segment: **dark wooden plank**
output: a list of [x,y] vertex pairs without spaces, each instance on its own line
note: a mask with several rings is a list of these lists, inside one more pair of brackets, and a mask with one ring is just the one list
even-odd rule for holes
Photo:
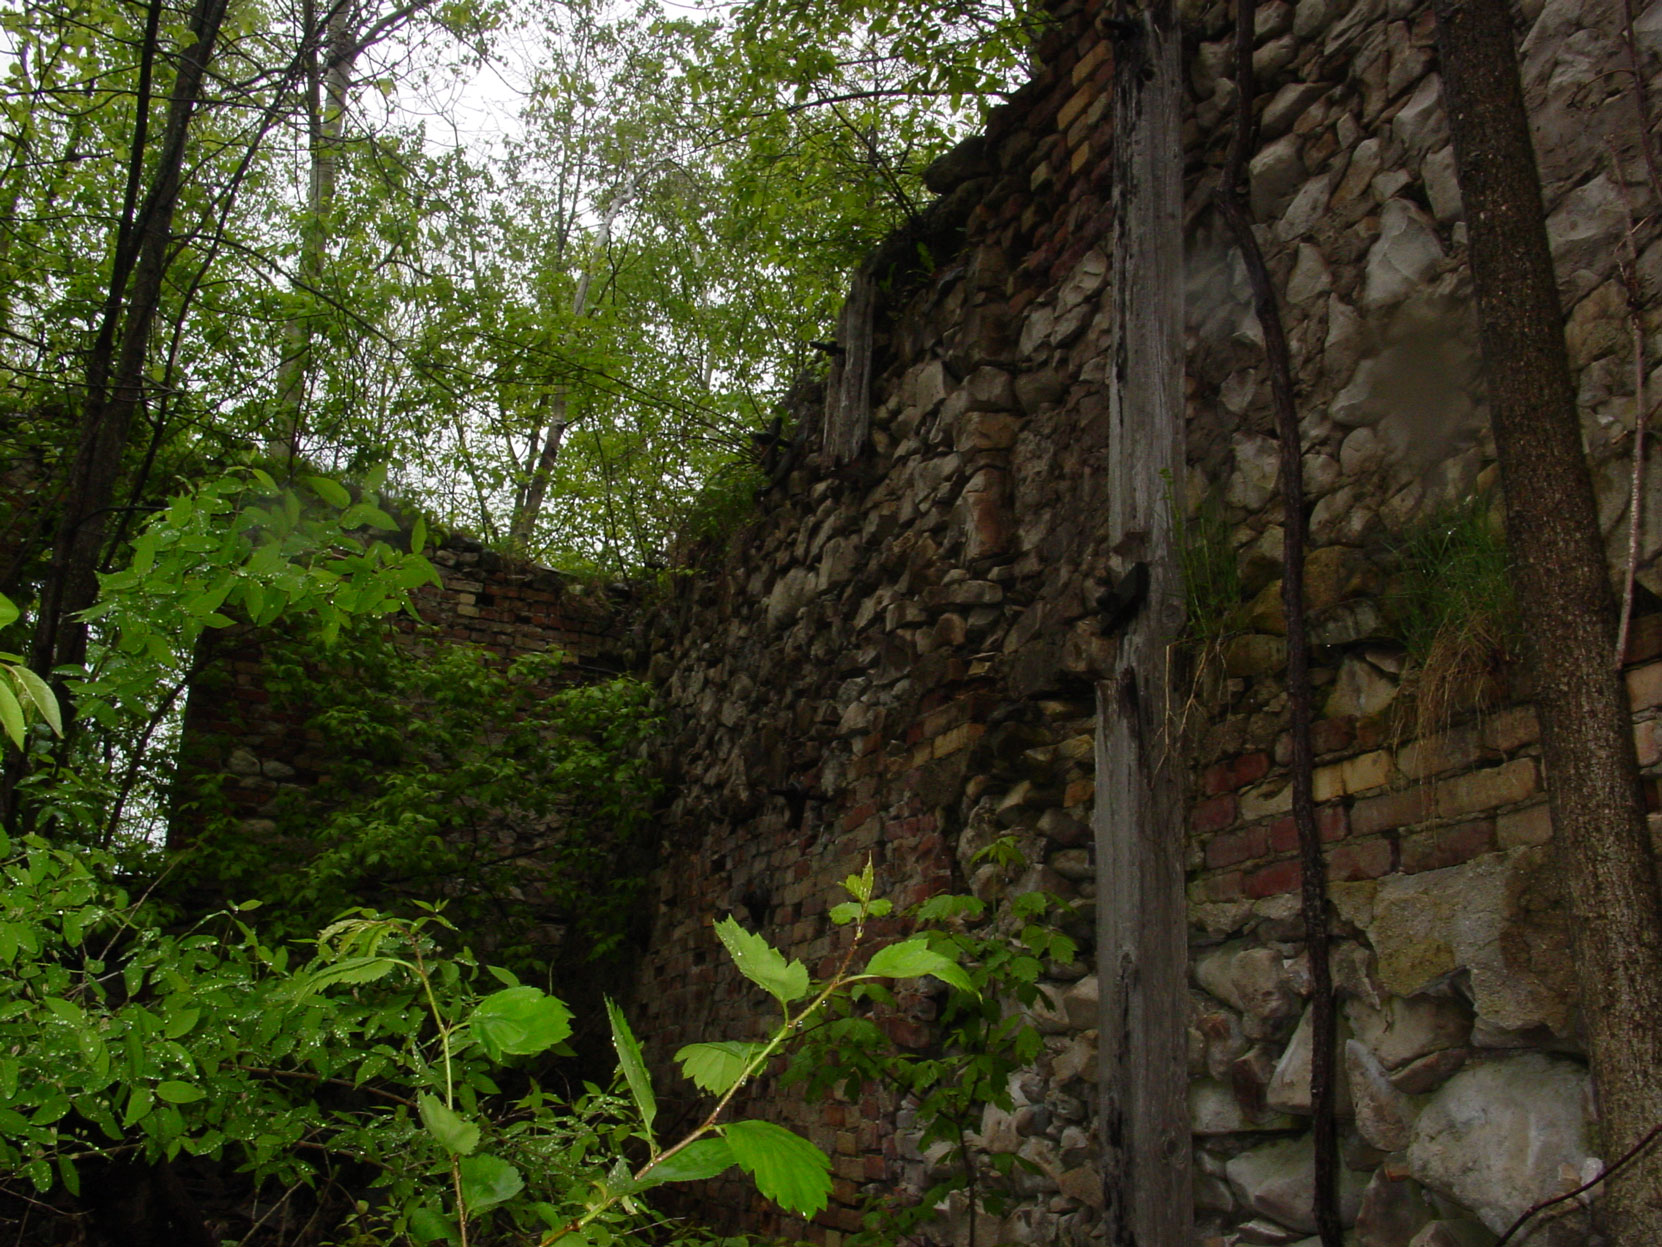
[[1183,823],[1175,742],[1169,739],[1169,652],[1182,623],[1182,597],[1168,496],[1183,482],[1181,151],[1179,139],[1180,38],[1174,2],[1159,0],[1125,16],[1140,32],[1116,41],[1113,217],[1110,278],[1114,285],[1114,332],[1109,381],[1109,541],[1121,571],[1137,561],[1148,564],[1147,603],[1121,634],[1114,679],[1099,685],[1094,828],[1097,854],[1098,968],[1101,991],[1099,1110],[1108,1243],[1121,1247],[1189,1247],[1192,1217],[1186,1054],[1187,915],[1183,885]]
[[826,403],[825,448],[830,464],[840,464],[852,460],[863,450],[869,437],[871,410],[870,394],[873,320],[878,286],[871,274],[862,267],[853,277],[849,293],[839,317],[837,341],[842,353],[833,359],[827,386]]

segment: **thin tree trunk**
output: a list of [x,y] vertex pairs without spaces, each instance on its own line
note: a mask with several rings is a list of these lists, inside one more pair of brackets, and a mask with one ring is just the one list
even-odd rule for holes
[[[1503,0],[1434,0],[1439,52],[1470,242],[1469,249],[1513,567],[1543,745],[1556,843],[1570,894],[1574,954],[1598,1102],[1603,1154],[1614,1157],[1662,1120],[1662,906],[1647,827],[1625,689],[1611,662],[1616,616],[1565,346],[1562,313],[1544,222],[1538,176],[1519,79],[1510,10]],[[1662,1241],[1662,1158],[1651,1156],[1612,1179],[1605,1209],[1609,1230],[1619,1247],[1652,1247]]]
[[[553,385],[546,398],[549,415],[546,434],[510,523],[509,538],[514,547],[523,551],[530,547],[567,431],[574,421],[569,415],[569,389],[563,382]],[[639,176],[630,178],[609,202],[601,218],[592,255],[604,255],[610,246],[615,221],[635,195]],[[588,315],[594,259],[585,261],[573,295],[571,313],[574,321]]]
[[[308,49],[308,124],[310,155],[307,214],[303,227],[296,285],[303,296],[316,291],[322,285],[330,219],[337,193],[339,154],[355,60],[361,45],[355,39],[349,4],[342,0],[331,9],[320,33],[325,55],[320,68],[315,48]],[[304,426],[304,399],[311,359],[313,327],[309,313],[299,310],[285,326],[285,352],[279,367],[276,386],[277,426],[266,448],[269,457],[293,468]],[[314,37],[315,6],[307,0],[304,37],[310,42]]]
[[[172,252],[172,224],[181,186],[187,140],[228,0],[197,0],[189,20],[193,42],[180,58],[161,148],[157,155],[148,192],[129,229],[124,220],[109,300],[89,362],[80,436],[55,546],[52,572],[44,585],[30,665],[45,677],[56,665],[80,663],[85,655],[87,628],[71,616],[93,604],[108,513],[132,419],[142,399],[150,336]],[[143,165],[143,125],[135,130],[134,171]],[[130,276],[124,271],[131,256]]]
[[1313,1161],[1313,1215],[1323,1247],[1341,1247],[1343,1233],[1339,1209],[1336,1074],[1337,1026],[1332,985],[1326,866],[1313,797],[1313,697],[1303,581],[1308,520],[1302,478],[1302,447],[1288,348],[1276,291],[1251,223],[1245,181],[1248,155],[1255,141],[1253,49],[1256,23],[1256,0],[1238,0],[1236,18],[1235,64],[1238,118],[1217,200],[1220,212],[1242,254],[1262,330],[1280,450],[1279,483],[1283,507],[1283,602],[1287,633],[1287,688],[1290,717],[1292,812],[1300,851],[1301,907],[1311,979],[1311,1094]]

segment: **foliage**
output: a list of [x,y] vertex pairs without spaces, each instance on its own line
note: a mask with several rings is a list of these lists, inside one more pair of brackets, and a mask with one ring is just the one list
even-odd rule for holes
[[718,1101],[694,1130],[666,1146],[654,1133],[655,1099],[642,1051],[618,1008],[608,1006],[624,1095],[588,1086],[576,1095],[558,1095],[540,1086],[525,1061],[559,1049],[571,1032],[571,1014],[558,999],[462,952],[440,956],[435,935],[451,926],[435,909],[409,920],[355,912],[325,928],[305,963],[258,937],[239,906],[177,934],[155,925],[153,907],[131,897],[111,876],[113,860],[99,852],[70,853],[33,838],[2,851],[8,888],[0,905],[0,1053],[0,1170],[26,1180],[37,1194],[78,1196],[86,1163],[117,1156],[126,1164],[163,1164],[183,1155],[231,1160],[256,1183],[315,1184],[335,1160],[373,1169],[377,1203],[354,1214],[377,1225],[378,1241],[463,1243],[495,1226],[548,1244],[609,1243],[652,1220],[644,1195],[656,1185],[712,1177],[735,1165],[752,1176],[764,1196],[808,1216],[825,1206],[830,1161],[812,1143],[768,1122],[724,1120],[731,1098],[820,1011],[857,984],[930,973],[969,986],[951,959],[917,939],[879,951],[858,974],[851,969],[868,918],[886,907],[871,895],[871,870],[849,879],[854,937],[831,979],[813,984],[804,968],[727,918],[717,929],[743,974],[780,1001],[782,1021],[762,1044],[691,1044],[677,1058]]
[[1485,696],[1485,684],[1521,651],[1521,635],[1517,605],[1513,594],[1506,544],[1487,497],[1475,495],[1429,515],[1404,534],[1395,551],[1400,566],[1387,600],[1389,614],[1416,670],[1417,732],[1434,731],[1444,726],[1461,704]]
[[[1003,1212],[1007,1202],[997,1183],[1025,1163],[1012,1154],[985,1154],[975,1137],[986,1105],[1011,1109],[1011,1076],[1032,1063],[1042,1048],[1041,1036],[1025,1014],[1044,994],[1038,983],[1047,961],[1069,963],[1078,955],[1075,942],[1058,928],[1070,911],[1066,902],[1044,891],[1015,894],[995,909],[973,895],[941,894],[922,902],[911,915],[926,931],[907,945],[945,958],[959,972],[951,977],[936,972],[946,989],[927,1047],[909,1052],[891,1042],[871,1010],[896,1006],[894,995],[881,985],[864,985],[836,1002],[794,1055],[785,1079],[804,1085],[810,1095],[858,1098],[862,1083],[875,1082],[891,1089],[913,1106],[921,1129],[915,1145],[948,1172],[907,1207],[888,1197],[871,1207],[860,1240],[873,1245],[895,1242],[937,1217],[941,1204],[956,1191],[966,1192],[972,1211]],[[1017,869],[1024,861],[1012,837],[1000,837],[977,855]]]
[[[214,812],[214,793],[202,792],[189,819],[205,826],[175,875],[195,897],[210,888],[220,901],[253,894],[272,904],[262,930],[275,939],[313,932],[334,913],[359,904],[402,911],[413,898],[446,897],[451,917],[496,959],[514,967],[603,956],[613,951],[636,922],[645,872],[646,833],[659,786],[643,748],[659,722],[649,688],[627,677],[571,686],[561,653],[534,653],[505,666],[474,646],[437,644],[426,654],[412,652],[411,639],[374,623],[351,629],[329,648],[307,635],[263,644],[264,679],[275,713],[299,717],[324,768],[316,785],[288,791],[270,812],[270,829],[256,833]],[[552,927],[568,933],[550,946]]]
[[[306,477],[303,490],[282,487],[260,468],[238,468],[175,496],[139,529],[126,568],[100,576],[100,600],[82,616],[93,622],[96,637],[85,667],[56,672],[71,695],[84,731],[54,756],[36,749],[32,773],[20,786],[29,812],[23,822],[54,826],[57,834],[110,846],[134,792],[149,785],[155,802],[165,775],[157,772],[148,746],[193,671],[203,636],[241,621],[267,627],[311,622],[321,637],[333,639],[346,621],[408,609],[410,589],[438,578],[422,552],[426,532],[420,521],[404,549],[387,540],[396,522],[379,506],[374,473],[356,496],[339,482],[322,476]],[[93,753],[117,766],[92,766]]]
[[[19,655],[0,652],[0,728],[17,749],[26,748],[25,734],[29,718],[37,717],[45,722],[54,733],[61,736],[63,725],[56,698],[45,681],[24,665]],[[0,630],[18,620],[19,613],[15,605],[5,596],[0,594]]]
[[1191,511],[1178,504],[1168,479],[1166,491],[1183,588],[1186,637],[1197,650],[1206,651],[1243,628],[1247,608],[1231,531],[1221,497],[1214,491],[1208,491]]

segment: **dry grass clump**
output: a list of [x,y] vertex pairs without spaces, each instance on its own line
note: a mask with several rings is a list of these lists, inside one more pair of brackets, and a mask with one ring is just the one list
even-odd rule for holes
[[1505,695],[1507,670],[1521,652],[1521,633],[1509,570],[1505,538],[1487,497],[1478,495],[1437,511],[1410,529],[1395,549],[1400,568],[1387,606],[1412,664],[1413,734],[1420,737],[1443,729],[1464,712],[1489,706]]

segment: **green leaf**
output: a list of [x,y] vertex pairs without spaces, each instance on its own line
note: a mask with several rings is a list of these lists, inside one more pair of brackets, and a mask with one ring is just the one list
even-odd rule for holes
[[833,924],[841,926],[850,924],[860,917],[862,910],[861,903],[854,901],[838,903],[830,909],[829,915]]
[[716,932],[742,974],[772,995],[784,1006],[807,995],[809,988],[809,972],[800,960],[789,962],[760,936],[748,932],[730,916],[716,923]]
[[682,1067],[685,1076],[706,1092],[717,1095],[725,1094],[737,1081],[747,1066],[766,1045],[736,1041],[701,1042],[685,1046],[676,1053],[675,1059]]
[[447,1150],[453,1154],[465,1156],[475,1151],[480,1141],[480,1131],[477,1125],[464,1119],[435,1096],[421,1092],[417,1097],[420,1116],[429,1134]]
[[409,547],[412,554],[421,554],[427,543],[427,525],[424,517],[418,514],[412,526],[409,539]]
[[454,1222],[429,1208],[424,1207],[417,1209],[410,1214],[407,1225],[410,1236],[415,1242],[422,1243],[438,1241],[459,1242],[460,1238]]
[[401,963],[393,959],[370,956],[356,956],[343,958],[311,973],[304,982],[303,989],[306,994],[314,993],[326,987],[341,983],[354,984],[369,982],[380,979]]
[[785,1209],[809,1217],[816,1215],[826,1207],[831,1189],[830,1158],[810,1141],[782,1127],[764,1121],[736,1121],[723,1126],[723,1136],[731,1147],[735,1161],[743,1171],[750,1174],[762,1194]]
[[154,1102],[152,1093],[147,1087],[135,1086],[131,1091],[122,1121],[123,1128],[129,1128],[145,1118],[150,1113]]
[[705,1180],[718,1176],[736,1163],[736,1158],[729,1143],[721,1136],[697,1140],[655,1164],[644,1176],[640,1184],[642,1188],[660,1183]]
[[569,1037],[572,1032],[571,1011],[559,1000],[532,986],[515,986],[496,992],[480,1001],[470,1018],[473,1032],[490,1057],[497,1059],[502,1055],[530,1055],[542,1052]]
[[304,479],[308,487],[327,503],[336,508],[343,510],[351,505],[351,496],[349,491],[337,482],[323,476],[309,476]]
[[194,1085],[175,1080],[162,1081],[156,1086],[155,1093],[158,1098],[167,1103],[178,1105],[196,1102],[205,1098],[206,1092]]
[[870,901],[874,884],[874,867],[869,855],[861,874],[848,876],[843,883],[844,888],[859,902],[866,902]]
[[477,1213],[505,1202],[523,1190],[524,1182],[520,1171],[511,1164],[495,1156],[481,1154],[462,1159],[459,1164],[463,1199],[469,1211]]
[[24,748],[24,721],[20,705],[10,687],[0,681],[0,727],[19,749]]
[[965,992],[978,994],[965,971],[949,958],[930,949],[926,937],[916,937],[885,947],[872,956],[865,969],[865,974],[884,977],[902,978],[932,975]]
[[58,701],[49,686],[32,670],[24,666],[11,667],[11,675],[20,685],[22,690],[34,704],[41,716],[51,727],[55,734],[62,736],[63,726]]
[[644,1129],[650,1142],[656,1112],[656,1101],[638,1043],[632,1033],[622,1012],[613,1000],[607,997],[606,1004],[611,1025],[614,1043],[625,1078],[642,1119]]
[[163,1033],[165,1038],[175,1040],[181,1038],[192,1030],[200,1016],[200,1008],[186,1006],[175,1010],[169,1009]]
[[8,626],[20,617],[19,608],[8,598],[0,593],[0,628]]

